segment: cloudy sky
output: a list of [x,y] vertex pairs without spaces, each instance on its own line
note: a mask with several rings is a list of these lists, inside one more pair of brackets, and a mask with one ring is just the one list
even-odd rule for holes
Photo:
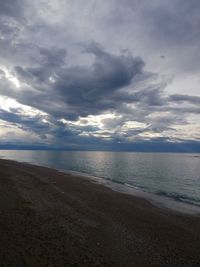
[[181,147],[189,151],[200,145],[200,0],[122,0],[33,0],[0,0],[0,146],[38,147],[78,149],[126,149],[151,150]]

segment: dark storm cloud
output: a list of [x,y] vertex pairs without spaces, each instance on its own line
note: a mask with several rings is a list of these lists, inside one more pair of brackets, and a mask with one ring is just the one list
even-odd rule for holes
[[[143,129],[128,130],[123,134],[123,138],[148,131],[152,131],[158,133],[171,129],[174,124],[187,124],[183,117],[187,113],[199,113],[199,108],[195,106],[198,101],[194,96],[176,95],[166,96],[164,92],[165,83],[151,84],[148,78],[145,82],[146,77],[151,78],[150,74],[146,75],[144,68],[144,63],[142,59],[133,57],[130,53],[126,52],[119,55],[110,54],[96,44],[92,43],[84,48],[84,53],[89,53],[93,55],[94,59],[93,63],[88,66],[67,66],[66,50],[53,48],[49,49],[38,48],[38,52],[35,58],[35,63],[33,67],[27,67],[15,66],[14,72],[20,80],[26,83],[28,87],[24,86],[17,92],[5,84],[2,93],[8,96],[13,97],[23,104],[34,107],[45,112],[54,118],[52,126],[43,123],[39,125],[32,120],[20,119],[19,115],[15,118],[14,114],[9,114],[10,118],[17,119],[16,123],[21,124],[24,129],[32,128],[33,132],[39,132],[39,129],[44,127],[51,135],[60,140],[74,136],[75,141],[78,135],[85,131],[91,133],[99,130],[89,126],[81,127],[68,127],[60,122],[56,122],[56,118],[64,118],[72,121],[84,116],[101,114],[102,112],[110,110],[121,116],[116,122],[112,122],[109,127],[114,128],[124,124],[126,122],[131,120],[146,123],[148,126]],[[170,107],[171,102],[178,104],[182,101],[193,101],[194,106],[190,107]],[[150,119],[148,116],[154,112],[165,112],[167,111],[172,113],[163,117]],[[135,83],[137,83],[137,79],[142,83],[142,87],[135,90]],[[135,104],[134,108],[127,108],[126,104]],[[116,135],[119,135],[120,129],[116,131]],[[114,131],[111,137],[115,138]]]
[[90,114],[96,114],[103,110],[115,108],[115,104],[112,100],[112,94],[116,92],[121,88],[127,86],[131,83],[135,76],[141,73],[144,63],[140,58],[135,58],[129,54],[125,54],[117,56],[108,53],[96,46],[94,46],[87,48],[87,53],[92,53],[95,57],[94,63],[89,67],[83,67],[77,66],[65,69],[58,73],[58,77],[53,87],[55,91],[59,93],[68,104],[73,106],[83,108],[83,111],[79,110],[80,114],[86,116]]
[[15,74],[19,77],[19,79],[23,81],[23,80],[32,86],[36,85],[38,87],[37,83],[44,82],[48,82],[48,79],[52,76],[50,75],[54,75],[54,71],[58,69],[60,66],[64,65],[65,61],[66,53],[67,53],[65,49],[53,48],[49,49],[45,48],[38,48],[38,54],[36,59],[35,57],[35,61],[39,64],[38,65],[37,67],[32,67],[24,68],[20,66],[16,66],[14,69]]
[[[14,71],[19,79],[29,85],[29,88],[23,87],[18,94],[13,90],[8,91],[3,88],[2,93],[15,97],[21,103],[32,106],[51,114],[56,117],[63,117],[70,120],[75,120],[80,116],[85,116],[99,114],[103,111],[117,108],[120,100],[120,94],[117,96],[118,91],[124,87],[130,85],[136,76],[142,74],[144,63],[140,57],[134,57],[129,53],[124,53],[120,55],[111,54],[105,51],[96,44],[88,45],[84,50],[84,53],[91,53],[94,57],[94,62],[89,66],[67,66],[64,60],[67,52],[63,49],[40,49],[38,58],[39,64],[33,67],[27,67],[15,66]],[[118,101],[113,101],[114,94],[116,94]]]

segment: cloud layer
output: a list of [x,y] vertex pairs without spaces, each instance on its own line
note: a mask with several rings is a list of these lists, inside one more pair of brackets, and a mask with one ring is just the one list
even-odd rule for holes
[[48,147],[62,147],[77,149],[126,149],[131,146],[148,142],[157,142],[157,146],[164,144],[191,142],[200,142],[200,128],[199,121],[200,115],[199,72],[200,68],[198,54],[199,46],[200,6],[199,1],[193,0],[184,4],[179,0],[164,2],[160,0],[146,1],[127,1],[121,2],[116,0],[106,1],[88,1],[83,7],[80,1],[43,1],[37,0],[33,3],[26,1],[1,0],[0,6],[0,48],[2,52],[0,56],[0,129],[1,145],[8,144],[14,145],[18,142],[23,145],[33,144]]

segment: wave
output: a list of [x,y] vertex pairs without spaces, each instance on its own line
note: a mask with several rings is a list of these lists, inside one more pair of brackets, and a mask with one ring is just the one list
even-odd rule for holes
[[176,201],[193,205],[198,206],[200,207],[200,197],[199,199],[190,197],[182,194],[174,193],[176,192],[157,191],[150,190],[150,188],[139,185],[136,185],[125,182],[124,181],[116,180],[110,178],[102,175],[96,176],[90,173],[82,171],[68,171],[70,172],[82,175],[86,175],[91,178],[98,179],[104,179],[100,182],[104,182],[108,181],[113,183],[116,184],[124,185],[125,186],[141,192],[148,193],[159,196],[168,198]]
[[191,204],[198,206],[200,206],[200,199],[189,197],[185,195],[176,193],[172,193],[161,191],[156,191],[158,192],[153,192],[156,194],[160,196],[162,196],[174,199],[174,200],[179,201],[186,203]]
[[182,194],[174,193],[176,192],[157,191],[150,190],[150,188],[139,185],[137,185],[137,186],[123,181],[117,180],[101,175],[102,176],[99,175],[97,176],[91,173],[87,173],[89,172],[85,170],[78,171],[72,170],[61,169],[59,170],[64,172],[86,176],[92,179],[103,179],[100,181],[105,183],[107,181],[117,184],[123,185],[130,188],[137,190],[141,192],[144,192],[159,196],[168,198],[180,202],[194,205],[200,207],[200,198],[193,198]]
[[149,190],[149,188],[139,185],[137,185],[137,186],[123,181],[111,179],[111,178],[103,176],[97,176],[83,172],[79,172],[85,175],[86,174],[94,178],[99,178],[104,180],[105,181],[109,181],[115,184],[120,184],[133,189],[144,192],[156,195],[169,198],[183,203],[191,204],[196,206],[200,206],[200,197],[199,199],[190,197],[182,194],[175,193],[175,192],[157,191],[153,191]]
[[148,190],[148,188],[140,186],[136,186],[128,183],[124,183],[125,186],[141,191],[149,193],[160,196],[165,197],[172,199],[176,201],[184,202],[185,203],[194,205],[199,206],[200,206],[200,198],[194,198],[181,194],[180,194],[173,192],[157,191],[152,191]]

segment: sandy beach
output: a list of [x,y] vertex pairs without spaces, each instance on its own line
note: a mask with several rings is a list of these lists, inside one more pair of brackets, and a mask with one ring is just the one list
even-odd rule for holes
[[142,266],[149,267],[153,266],[194,267],[200,266],[200,217],[187,215],[154,206],[148,200],[116,192],[99,184],[95,184],[88,179],[59,172],[52,169],[6,160],[0,160],[0,267],[14,266],[19,267],[28,266],[32,267],[54,266],[58,267],[71,266],[121,266],[138,267]]

